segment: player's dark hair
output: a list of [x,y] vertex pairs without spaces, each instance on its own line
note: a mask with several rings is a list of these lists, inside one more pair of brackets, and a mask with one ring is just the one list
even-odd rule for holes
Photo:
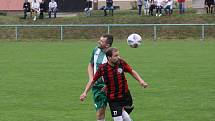
[[111,48],[113,41],[113,36],[109,34],[105,34],[103,35],[102,36],[102,37],[107,38],[106,43],[110,45]]
[[117,52],[119,50],[117,48],[111,47],[107,49],[106,51],[106,55],[107,59],[108,57],[112,57],[113,52]]

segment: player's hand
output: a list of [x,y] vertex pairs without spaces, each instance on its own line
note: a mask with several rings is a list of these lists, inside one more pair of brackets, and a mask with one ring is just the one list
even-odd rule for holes
[[141,83],[140,81],[140,85],[145,88],[149,86],[148,85],[146,82],[142,81]]
[[80,101],[84,101],[87,95],[85,92],[81,94],[80,97]]

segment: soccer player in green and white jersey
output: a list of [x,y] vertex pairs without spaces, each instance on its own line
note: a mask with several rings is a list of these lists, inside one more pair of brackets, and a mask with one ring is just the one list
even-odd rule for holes
[[[98,47],[95,47],[92,54],[90,62],[88,66],[88,69],[89,81],[93,79],[93,77],[97,70],[99,65],[107,62],[106,54],[105,53],[106,49],[112,46],[113,40],[113,36],[111,35],[105,34],[107,35],[102,35],[98,41]],[[104,90],[105,86],[104,82],[102,78],[99,78],[95,84],[93,85],[92,89],[93,97],[95,105],[96,111],[96,115],[97,121],[105,121],[105,112],[107,104],[107,99],[106,94]]]

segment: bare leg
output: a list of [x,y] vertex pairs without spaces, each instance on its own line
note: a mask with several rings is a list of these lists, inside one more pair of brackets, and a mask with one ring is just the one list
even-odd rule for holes
[[97,120],[104,120],[105,118],[105,113],[106,107],[99,109],[96,113]]

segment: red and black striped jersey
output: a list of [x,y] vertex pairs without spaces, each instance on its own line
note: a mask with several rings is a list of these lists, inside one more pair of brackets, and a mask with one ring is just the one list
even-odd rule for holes
[[93,80],[97,80],[99,77],[103,76],[104,81],[106,86],[106,94],[108,99],[111,100],[117,100],[124,99],[126,94],[128,91],[128,84],[125,75],[124,71],[125,72],[131,73],[132,72],[132,68],[124,61],[125,60],[119,59],[119,61],[113,66],[107,63],[100,65],[95,75],[94,76]]

